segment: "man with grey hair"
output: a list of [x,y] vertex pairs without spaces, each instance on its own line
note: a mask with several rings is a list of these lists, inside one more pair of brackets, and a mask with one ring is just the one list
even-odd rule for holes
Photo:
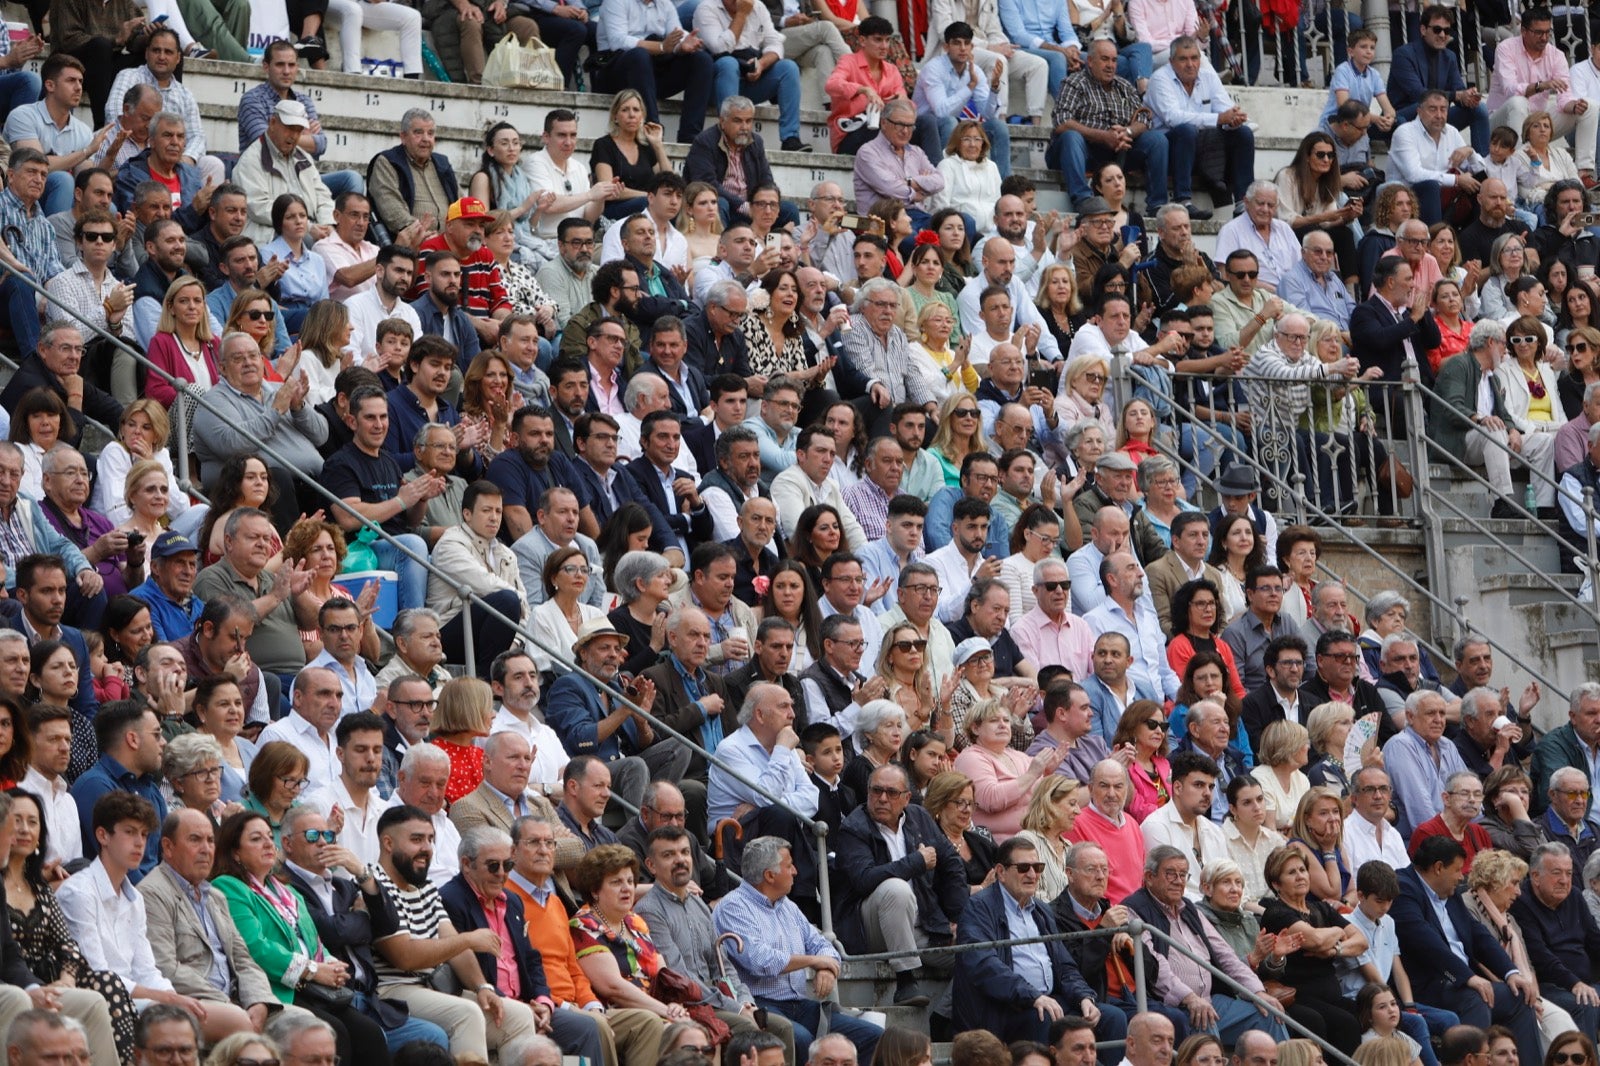
[[1416,690],[1407,697],[1404,704],[1406,727],[1383,745],[1384,764],[1395,783],[1395,799],[1398,815],[1396,825],[1403,839],[1409,839],[1416,827],[1441,812],[1446,781],[1452,773],[1466,769],[1455,746],[1443,739],[1447,718],[1446,699],[1436,691]]
[[[929,112],[920,113],[910,98],[901,96],[883,102],[877,137],[865,123],[837,143],[836,150],[848,154],[855,146],[853,174],[854,197],[858,207],[885,198],[905,203],[915,228],[926,228],[930,215],[922,206],[925,201],[944,190],[946,181],[932,160],[943,155],[942,145],[938,143],[938,117]],[[885,22],[881,27],[887,36],[889,26]]]
[[435,698],[451,676],[443,666],[445,661],[439,616],[435,611],[425,608],[399,610],[390,631],[395,643],[395,653],[388,664],[375,676],[375,683],[381,687],[404,675],[412,674],[422,677],[432,686]]
[[1600,848],[1600,819],[1590,812],[1588,791],[1591,786],[1586,783],[1583,770],[1574,766],[1562,766],[1551,771],[1546,781],[1535,780],[1535,791],[1539,790],[1541,784],[1548,784],[1544,790],[1548,805],[1537,821],[1545,840],[1563,843],[1581,864]]
[[[1587,448],[1583,460],[1566,471],[1561,478],[1558,502],[1569,541],[1578,547],[1578,551],[1585,556],[1592,524],[1585,507],[1584,490],[1595,490],[1595,505],[1600,508],[1600,426],[1591,426],[1587,433]],[[1536,433],[1530,436],[1536,438],[1550,436]]]
[[1446,700],[1447,712],[1452,719],[1457,717],[1460,702],[1438,682],[1429,679],[1423,674],[1420,646],[1415,636],[1408,632],[1390,633],[1383,639],[1379,654],[1378,676],[1375,685],[1389,713],[1397,715],[1403,711],[1406,699],[1415,692],[1428,691],[1440,693]]
[[[824,1009],[829,1010],[829,1031],[843,1035],[855,1044],[860,1061],[870,1061],[882,1031],[878,1026],[827,1006],[840,972],[840,954],[807,918],[790,894],[796,888],[797,871],[790,839],[769,835],[752,838],[743,848],[742,883],[720,902],[713,915],[717,935],[738,934],[728,941],[730,959],[759,1006],[786,1017],[793,1024],[796,1061],[807,1058]],[[777,686],[755,686],[746,706],[766,689]]]
[[1588,856],[1571,850],[1567,844],[1553,842],[1539,845],[1528,859],[1528,882],[1509,910],[1523,930],[1531,964],[1538,976],[1541,998],[1569,1013],[1581,1034],[1593,1034],[1600,1023],[1600,993],[1595,988],[1600,957],[1600,928],[1573,882],[1575,874],[1585,866]]
[[1302,257],[1284,275],[1279,285],[1279,294],[1286,302],[1320,318],[1334,321],[1342,330],[1348,330],[1351,312],[1356,304],[1339,274],[1333,241],[1326,230],[1310,229],[1301,241]]
[[[82,1062],[88,1059],[91,1053],[84,1028],[76,1020],[50,1009],[30,1008],[14,1015],[5,1031],[9,1066],[31,1066],[36,1063]],[[121,1061],[113,1057],[112,1062]]]
[[[309,383],[304,371],[291,371],[285,383],[267,383],[263,376],[263,358],[255,338],[239,331],[222,337],[217,359],[221,380],[207,392],[207,403],[196,412],[193,425],[194,453],[206,478],[213,477],[227,459],[247,453],[256,453],[262,442],[272,451],[262,457],[278,486],[280,501],[286,496],[289,521],[298,513],[297,489],[292,470],[314,479],[321,473],[323,462],[319,449],[329,436],[324,416],[308,401]],[[279,457],[289,465],[278,467]]]
[[148,128],[148,147],[122,164],[117,170],[115,198],[124,209],[131,206],[133,190],[145,180],[157,180],[170,187],[177,183],[182,205],[174,210],[173,219],[183,225],[186,233],[197,231],[205,226],[213,185],[204,185],[200,168],[188,159],[186,122],[183,116],[169,110],[162,110],[151,119]]
[[[1357,632],[1359,628],[1350,612],[1348,591],[1344,582],[1329,578],[1319,581],[1313,586],[1309,616],[1299,629],[1298,635],[1308,648],[1314,648],[1323,633],[1328,631]],[[1363,656],[1359,663],[1361,670],[1366,671],[1365,660]]]
[[900,286],[887,278],[875,278],[863,283],[857,291],[850,331],[844,335],[843,357],[834,370],[841,395],[865,396],[869,433],[876,434],[883,428],[880,424],[894,404],[905,402],[927,405],[934,403],[937,398],[921,374],[914,372],[908,338],[897,323],[900,307]]
[[1088,777],[1089,803],[1082,807],[1075,834],[1082,842],[1093,843],[1118,861],[1112,863],[1104,895],[1113,902],[1119,902],[1140,887],[1138,865],[1145,852],[1144,840],[1138,824],[1125,810],[1131,791],[1131,783],[1127,769],[1121,762],[1108,758],[1097,763]]
[[374,215],[393,235],[420,221],[427,232],[434,232],[442,225],[450,206],[459,196],[456,176],[447,156],[434,151],[436,132],[434,116],[419,107],[404,111],[399,124],[399,143],[373,157],[367,168],[368,191]]
[[1365,766],[1355,772],[1350,778],[1351,813],[1345,818],[1342,840],[1347,867],[1358,870],[1367,861],[1380,860],[1398,871],[1411,865],[1405,838],[1397,828],[1388,821],[1392,792],[1390,776],[1382,767]]
[[[443,749],[428,743],[418,743],[408,747],[397,771],[395,790],[391,797],[391,808],[406,805],[418,808],[430,818],[435,845],[427,876],[434,885],[442,885],[459,872],[459,862],[456,850],[460,840],[460,832],[449,818],[445,806],[445,792],[451,773],[450,759]],[[380,827],[380,849],[382,844]]]
[[[8,975],[6,987],[0,989],[0,1026],[7,1034],[7,1051],[9,1066],[31,1066],[36,1063],[69,1061],[56,1056],[67,1053],[76,1064],[91,1061],[94,1066],[117,1066],[120,1061],[113,1037],[105,1001],[89,990],[46,988],[28,973],[32,992],[10,982],[14,979]],[[68,991],[75,1002],[70,1006],[62,1006]]]
[[1506,716],[1500,693],[1484,685],[1467,690],[1460,700],[1460,728],[1453,741],[1466,767],[1485,780],[1493,772],[1507,765],[1521,766],[1525,752],[1517,750],[1525,731],[1512,719]]
[[[1225,156],[1225,169],[1201,162],[1202,180],[1218,208],[1243,198],[1254,175],[1255,139],[1248,113],[1236,104],[1209,63],[1203,59],[1201,41],[1188,33],[1171,40],[1168,62],[1158,62],[1158,68],[1150,77],[1146,97],[1158,122],[1167,128],[1185,124],[1195,129],[1195,151],[1201,158]],[[1170,294],[1170,288],[1156,282],[1158,298],[1165,300]],[[1210,218],[1209,211],[1195,218]],[[1159,250],[1156,257],[1159,264],[1163,257]]]
[[[764,393],[767,383],[767,375],[756,375],[751,370],[747,343],[738,323],[750,307],[745,287],[736,280],[726,279],[714,283],[702,295],[697,290],[696,299],[703,306],[685,321],[686,357],[697,366],[709,381],[718,374],[731,373],[744,378],[752,394]],[[723,240],[728,241],[730,231],[750,234],[747,225],[723,231]]]
[[326,667],[308,665],[297,673],[291,691],[291,713],[267,726],[257,738],[262,745],[276,740],[287,741],[307,756],[309,765],[306,775],[308,788],[328,789],[340,777],[341,769],[337,746],[333,732],[342,712],[342,690],[340,680],[333,670]]
[[[521,897],[505,889],[512,870],[512,839],[506,829],[493,825],[478,825],[464,830],[457,851],[461,872],[439,888],[439,898],[454,929],[464,933],[487,928],[499,938],[497,951],[475,951],[479,966],[486,977],[493,975],[497,991],[505,998],[528,1004],[539,1028],[548,1030],[565,1053],[582,1056],[592,1062],[602,1062],[602,1042],[597,1018],[587,1011],[556,1010],[540,954],[530,945]],[[510,1057],[508,1064],[518,1064],[518,1060]]]
[[[279,675],[285,689],[307,660],[298,633],[315,625],[315,614],[299,615],[304,608],[299,596],[309,587],[311,571],[291,569],[275,575],[266,569],[277,537],[270,516],[254,508],[242,507],[231,512],[224,527],[224,558],[201,571],[195,581],[193,593],[204,602],[229,592],[251,603],[257,619],[246,646],[252,660],[262,670]],[[339,687],[338,679],[329,675],[337,695]],[[259,352],[254,357],[258,367],[261,362]]]
[[[1583,814],[1597,814],[1593,794],[1600,768],[1600,683],[1587,682],[1575,687],[1569,697],[1568,722],[1545,733],[1535,750],[1529,770],[1535,786],[1532,814],[1543,814],[1548,802],[1543,789],[1552,779],[1552,772],[1561,767],[1574,767],[1584,779],[1579,789],[1590,790]],[[1574,804],[1570,813],[1578,813]]]
[[[624,413],[616,416],[618,427],[617,453],[619,460],[633,461],[643,454],[641,432],[643,419],[653,411],[673,409],[669,387],[665,379],[653,373],[637,373],[629,380],[623,394]],[[680,446],[674,465],[684,470],[697,479],[701,473],[687,444],[680,439]]]
[[336,1035],[331,1025],[308,1011],[282,1011],[267,1023],[261,1032],[274,1042],[283,1058],[295,1062],[333,1063],[339,1060]]
[[[706,612],[687,604],[677,608],[667,622],[667,653],[659,663],[643,671],[640,676],[654,682],[657,698],[651,713],[707,751],[715,751],[722,740],[740,727],[736,708],[727,703],[723,677],[705,670],[712,642],[712,627]],[[678,783],[688,804],[688,827],[699,836],[705,827],[707,763],[699,752],[667,736],[657,742],[678,751],[670,760],[658,762],[654,776]]]
[[[483,744],[483,780],[475,790],[456,800],[449,808],[449,818],[464,835],[475,828],[486,826],[508,831],[517,818],[532,815],[555,821],[556,811],[548,798],[529,787],[534,753],[528,739],[519,732],[504,730],[492,734]],[[577,838],[563,828],[558,831],[558,863],[564,867],[582,857],[583,849]]]
[[[1277,216],[1279,194],[1275,182],[1263,179],[1252,182],[1243,200],[1244,210],[1223,226],[1217,235],[1213,258],[1224,265],[1234,250],[1250,250],[1257,260],[1259,272],[1257,286],[1269,294],[1276,292],[1278,281],[1300,260],[1301,247],[1292,227]],[[1219,341],[1226,343],[1219,321]]]
[[[1591,382],[1584,388],[1582,409],[1576,417],[1571,418],[1557,431],[1553,449],[1554,470],[1564,472],[1582,463],[1588,452],[1589,431],[1592,426],[1600,423],[1600,382]],[[1574,338],[1572,343],[1586,343],[1580,338]]]

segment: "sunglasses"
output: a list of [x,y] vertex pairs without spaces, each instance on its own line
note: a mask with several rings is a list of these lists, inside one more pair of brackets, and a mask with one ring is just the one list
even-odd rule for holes
[[1042,875],[1045,870],[1045,863],[1041,861],[1029,863],[1025,862],[1010,863],[1009,866],[1020,873],[1031,873]]
[[509,872],[512,867],[511,860],[487,860],[481,860],[482,867],[491,874],[500,874],[503,870]]
[[1334,153],[1330,151],[1318,151],[1312,153],[1312,158],[1323,160],[1330,160],[1334,158]]
[[1521,343],[1526,344],[1534,343],[1540,338],[1530,335],[1518,335],[1509,338],[1510,343],[1515,344]]
[[334,844],[337,840],[337,835],[333,830],[327,829],[318,830],[314,829],[305,829],[302,834],[305,841],[310,844],[314,844],[320,842],[324,844]]
[[893,642],[892,647],[896,650],[902,652],[914,651],[919,653],[925,651],[928,641],[923,639],[913,639],[911,640],[900,640]]
[[1169,728],[1169,724],[1167,720],[1155,718],[1148,718],[1143,723],[1146,727],[1161,732],[1166,732]]
[[1258,279],[1260,275],[1259,269],[1255,271],[1234,271],[1232,274],[1233,277],[1241,279]]
[[82,235],[83,241],[106,243],[114,243],[116,239],[115,232],[97,231],[85,231]]
[[244,313],[246,317],[253,321],[266,321],[270,320],[274,317],[274,313],[270,310],[249,310]]
[[1041,582],[1037,586],[1047,591],[1056,592],[1070,589],[1070,580],[1054,580]]
[[1581,1050],[1573,1052],[1557,1052],[1550,1057],[1554,1066],[1566,1066],[1566,1064],[1581,1064],[1588,1061],[1588,1056],[1586,1052]]
[[1590,346],[1585,342],[1580,342],[1571,343],[1569,347],[1570,352],[1587,352],[1592,350]]
[[952,411],[952,417],[967,418],[977,418],[980,412],[974,408],[972,409],[963,408]]

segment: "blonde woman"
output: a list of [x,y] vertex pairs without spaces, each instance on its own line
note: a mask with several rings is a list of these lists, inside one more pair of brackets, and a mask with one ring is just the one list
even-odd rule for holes
[[959,487],[962,462],[967,454],[986,454],[989,450],[989,443],[983,432],[981,415],[975,397],[963,390],[954,392],[940,404],[937,431],[928,451],[941,466],[946,487]]
[[1038,288],[1035,302],[1047,327],[1054,337],[1062,353],[1069,351],[1076,329],[1074,318],[1082,312],[1082,303],[1077,287],[1075,273],[1070,263],[1057,262],[1040,271]]
[[623,186],[622,197],[608,201],[605,212],[607,218],[615,221],[644,210],[647,184],[654,173],[671,170],[672,164],[665,149],[663,128],[657,123],[648,122],[643,97],[636,89],[628,88],[615,94],[609,112],[609,132],[594,142],[590,159],[594,184],[618,180]]
[[[911,345],[911,352],[925,378],[942,401],[960,393],[975,393],[979,383],[979,376],[969,361],[970,338],[962,337],[952,345],[951,340],[959,320],[958,315],[941,302],[931,301],[922,305],[916,324],[918,340]],[[938,262],[937,252],[930,247],[918,248],[918,253],[931,253],[925,258]],[[948,296],[940,291],[938,295],[948,300]]]
[[1287,829],[1291,824],[1301,798],[1311,787],[1303,771],[1309,756],[1309,736],[1305,727],[1295,723],[1281,720],[1272,723],[1263,731],[1258,764],[1250,773],[1264,789],[1267,808],[1267,825],[1279,829]]
[[[219,380],[217,363],[218,339],[214,334],[206,304],[206,290],[198,278],[184,274],[169,285],[162,301],[162,309],[156,332],[149,342],[148,358],[160,370],[202,391],[207,390]],[[178,396],[175,388],[162,374],[150,373],[145,380],[144,395],[170,408]]]
[[1001,194],[1002,177],[996,163],[990,158],[991,144],[980,120],[964,120],[956,123],[944,148],[944,154],[937,168],[944,179],[944,188],[922,206],[930,214],[944,207],[953,207],[970,215],[975,220],[977,233],[986,233],[993,228],[994,206]]
[[[1411,1066],[1414,1057],[1410,1046],[1403,1040],[1397,1037],[1383,1037],[1360,1044],[1351,1055],[1357,1066]],[[1306,1044],[1310,1041],[1299,1041]]]
[[1345,745],[1354,721],[1354,709],[1350,704],[1335,701],[1322,704],[1313,709],[1306,722],[1311,749],[1316,758],[1306,771],[1306,776],[1313,787],[1327,787],[1336,790],[1342,799],[1348,796],[1350,791],[1349,774],[1343,763]]
[[684,205],[676,224],[688,243],[688,255],[692,270],[698,270],[716,257],[722,228],[717,188],[705,182],[694,182],[687,186],[684,196]]
[[1065,852],[1068,846],[1064,838],[1072,829],[1086,794],[1076,779],[1057,774],[1052,774],[1034,789],[1017,837],[1031,842],[1044,862],[1045,868],[1038,887],[1038,898],[1048,904],[1066,889]]
[[104,515],[114,524],[124,522],[131,512],[125,497],[125,479],[134,462],[148,458],[161,464],[167,475],[168,497],[167,518],[175,519],[190,507],[190,500],[176,478],[167,444],[171,426],[166,410],[153,398],[141,397],[125,407],[119,423],[117,439],[102,449],[98,460],[96,481],[90,507]]
[[[948,707],[949,691],[935,692],[933,671],[927,655],[927,640],[921,637],[913,625],[904,623],[891,627],[883,636],[875,672],[887,682],[887,698],[900,706],[905,713],[908,732],[920,729],[930,729],[950,743],[952,738]],[[953,679],[948,688],[954,689]]]
[[301,357],[295,365],[306,372],[309,388],[306,402],[314,405],[330,401],[335,394],[334,382],[338,373],[349,365],[350,359],[346,352],[352,332],[349,314],[344,304],[336,300],[324,299],[313,304],[306,313],[298,341]]
[[1002,844],[1019,831],[1034,789],[1038,783],[1054,773],[1064,753],[1062,748],[1047,748],[1030,758],[1010,746],[1012,728],[1010,711],[998,700],[985,700],[973,708],[965,724],[967,745],[956,758],[953,769],[973,780],[975,803],[973,822],[988,829],[997,842]]
[[[1473,855],[1467,878],[1467,891],[1461,896],[1469,913],[1490,932],[1520,972],[1538,982],[1528,951],[1524,932],[1511,912],[1511,905],[1521,895],[1530,864],[1510,852],[1493,849]],[[1571,1014],[1548,998],[1541,997],[1536,1008],[1542,1042],[1547,1048],[1553,1038],[1577,1028]],[[1586,1066],[1596,1066],[1591,1060]]]
[[138,532],[144,536],[147,549],[153,546],[157,537],[167,528],[168,516],[169,470],[153,459],[135,461],[124,478],[124,501],[129,512],[127,517],[117,528],[127,532]]
[[444,750],[450,759],[451,770],[445,791],[446,801],[452,803],[476,789],[483,779],[483,750],[476,742],[488,737],[494,715],[493,694],[488,684],[476,678],[458,677],[446,682],[440,690],[429,742]]
[[1105,357],[1094,353],[1086,353],[1070,359],[1064,371],[1061,389],[1057,398],[1057,415],[1064,424],[1073,424],[1085,418],[1099,423],[1106,441],[1114,440],[1117,434],[1116,413],[1106,394],[1109,377],[1109,363]]

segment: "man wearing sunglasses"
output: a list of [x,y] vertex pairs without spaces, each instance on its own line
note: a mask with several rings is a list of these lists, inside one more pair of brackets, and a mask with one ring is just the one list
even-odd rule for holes
[[1457,8],[1440,4],[1429,4],[1420,14],[1421,33],[1413,40],[1393,51],[1387,85],[1388,94],[1399,123],[1410,122],[1415,118],[1424,93],[1432,89],[1446,93],[1449,101],[1448,122],[1458,128],[1470,128],[1472,146],[1479,155],[1487,155],[1491,125],[1489,111],[1478,88],[1467,86],[1457,54],[1449,45],[1454,35]]

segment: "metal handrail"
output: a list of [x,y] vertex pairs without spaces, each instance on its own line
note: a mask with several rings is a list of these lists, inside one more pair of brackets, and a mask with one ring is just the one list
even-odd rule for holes
[[[435,566],[430,558],[415,553],[298,468],[267,443],[250,435],[260,453],[292,473],[295,479],[311,487],[330,505],[353,515],[365,527],[432,574],[449,583],[463,601],[463,611],[472,603],[521,636],[527,644],[540,648],[571,671],[588,679],[613,699],[643,717],[657,731],[684,744],[771,803],[789,810],[816,838],[819,861],[819,896],[823,934],[833,941],[831,896],[826,859],[827,824],[792,809],[785,801],[679,731],[641,707],[618,688],[595,677],[569,656],[571,650],[547,645],[518,619],[510,619],[447,573]],[[116,336],[80,316],[76,310],[36,283],[32,278],[0,260],[0,278],[10,275],[71,316],[82,330],[86,330],[106,340],[174,387],[179,393],[190,396],[199,407],[221,414],[205,391],[196,388],[188,381],[177,378]],[[470,624],[463,626],[468,673],[474,669],[473,631]]]

